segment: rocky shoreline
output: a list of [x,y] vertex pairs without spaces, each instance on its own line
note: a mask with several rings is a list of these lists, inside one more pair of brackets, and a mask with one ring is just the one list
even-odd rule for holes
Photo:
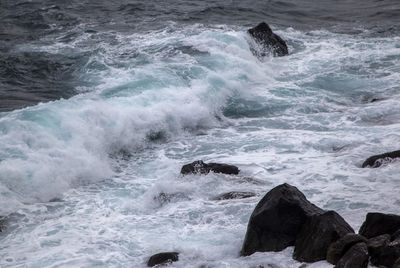
[[[310,263],[325,260],[339,268],[366,268],[370,264],[378,267],[395,268],[400,268],[400,216],[398,215],[375,212],[368,213],[357,234],[349,224],[335,211],[327,211],[309,202],[304,194],[294,186],[284,183],[273,188],[259,201],[250,217],[242,248],[239,256],[249,256],[256,252],[281,251],[290,246],[294,246],[293,258],[299,262]],[[232,165],[217,163],[207,163],[199,160],[183,166],[180,173],[184,176],[191,174],[206,174],[210,172],[221,173],[229,175],[237,175],[240,171],[238,167]],[[151,256],[147,264],[150,267],[168,264],[179,260],[179,252],[163,252]],[[397,151],[370,157],[364,162],[369,164],[361,167],[374,167],[376,161],[392,162],[391,156],[397,157]],[[246,198],[256,196],[252,192],[229,192],[217,196],[212,200],[221,200]]]

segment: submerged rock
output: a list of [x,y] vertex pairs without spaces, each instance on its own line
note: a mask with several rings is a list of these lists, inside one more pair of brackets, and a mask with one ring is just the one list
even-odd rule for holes
[[389,234],[390,236],[400,229],[400,216],[392,214],[374,213],[368,213],[364,222],[360,228],[359,234],[365,236],[363,237],[370,238],[375,237],[384,234]]
[[170,202],[177,200],[190,200],[190,198],[184,193],[180,192],[170,193],[166,193],[162,192],[155,196],[154,195],[153,200],[159,204],[161,206],[162,206]]
[[262,252],[269,251],[279,251],[295,244],[296,237],[305,221],[313,215],[323,214],[323,210],[309,202],[304,195],[295,187],[288,184],[283,184],[276,187],[267,193],[257,205],[250,218],[245,238],[241,252],[241,256],[248,256],[258,251]]
[[369,256],[368,255],[367,245],[363,242],[356,244],[352,246],[338,262],[335,268],[367,268]]
[[0,232],[4,232],[2,231],[6,228],[4,228],[5,224],[5,217],[1,216],[0,217]]
[[348,233],[337,241],[331,244],[328,249],[326,259],[328,262],[335,265],[350,248],[354,245],[361,242],[367,242],[366,238],[360,235],[352,233]]
[[255,196],[255,193],[251,192],[230,192],[226,193],[219,195],[212,199],[217,200],[221,200],[236,199],[240,199],[249,198]]
[[211,171],[216,172],[214,173],[232,174],[237,175],[239,172],[239,168],[235,166],[226,164],[216,163],[205,163],[201,160],[198,160],[193,162],[189,164],[184,165],[181,170],[181,174],[185,175],[188,174],[207,174]]
[[267,56],[265,55],[271,54],[274,56],[283,56],[288,55],[288,49],[286,44],[284,40],[279,36],[272,32],[269,26],[264,21],[255,27],[248,30],[248,32],[252,37],[255,41],[255,42],[261,46],[261,51],[255,48],[251,48],[252,52],[255,56],[262,57]]
[[355,233],[352,228],[339,214],[334,211],[328,211],[321,214],[313,215],[306,220],[296,238],[293,259],[304,262],[314,262],[326,259],[328,248],[331,244],[349,233]]
[[166,264],[178,261],[179,259],[179,253],[177,252],[162,252],[164,253],[159,253],[154,255],[150,257],[148,261],[147,266],[152,267],[156,265],[162,264]]
[[398,158],[400,158],[400,150],[396,151],[395,151],[369,157],[367,160],[366,159],[362,165],[363,169],[364,168],[368,166],[375,168],[380,167],[382,164],[393,161],[393,159]]

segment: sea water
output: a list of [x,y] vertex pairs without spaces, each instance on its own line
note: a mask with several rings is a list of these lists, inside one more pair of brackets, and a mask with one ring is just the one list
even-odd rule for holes
[[[249,27],[227,23],[179,23],[168,19],[163,25],[139,31],[117,31],[105,27],[100,31],[81,31],[83,24],[73,25],[74,31],[46,35],[35,41],[21,43],[7,49],[7,55],[33,55],[50,59],[49,72],[53,74],[56,59],[82,60],[67,78],[57,73],[49,86],[74,89],[70,95],[39,99],[39,103],[29,106],[5,108],[0,117],[0,213],[6,217],[4,230],[0,235],[0,267],[145,267],[150,255],[166,251],[180,251],[179,260],[170,267],[297,267],[302,264],[292,259],[293,247],[277,253],[257,253],[247,257],[239,257],[250,214],[258,202],[269,190],[282,183],[288,183],[299,188],[311,202],[324,209],[337,211],[357,231],[369,211],[400,214],[398,189],[400,164],[396,161],[379,169],[361,168],[362,162],[371,155],[398,149],[400,124],[400,35],[393,34],[380,35],[370,29],[357,28],[357,34],[328,29],[299,29],[290,26],[270,27],[288,43],[290,56],[257,58],[250,52],[251,37],[245,32]],[[235,164],[240,170],[239,175],[208,174],[181,176],[180,169],[182,165],[199,160]],[[257,195],[246,199],[214,201],[214,197],[230,191],[250,191]],[[326,261],[320,261],[306,267],[332,267]],[[69,36],[79,30],[80,35]]]

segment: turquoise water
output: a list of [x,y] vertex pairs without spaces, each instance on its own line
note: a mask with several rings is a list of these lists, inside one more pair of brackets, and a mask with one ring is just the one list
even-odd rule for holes
[[[173,24],[165,29],[143,33],[119,35],[112,32],[115,43],[99,42],[82,75],[91,85],[79,88],[80,95],[0,114],[0,215],[8,215],[8,226],[0,238],[0,267],[144,267],[148,257],[157,252],[174,250],[182,252],[179,260],[173,267],[247,267],[272,264],[278,267],[298,267],[302,264],[291,259],[292,247],[280,253],[259,253],[240,259],[239,253],[251,212],[263,195],[276,185],[286,182],[296,186],[314,203],[322,208],[337,210],[357,231],[368,211],[400,213],[396,190],[400,165],[396,162],[379,169],[360,169],[361,163],[370,155],[398,149],[400,124],[399,102],[400,98],[400,37],[364,37],[321,31],[300,31],[289,28],[276,30],[288,42],[290,53],[288,57],[258,59],[251,54],[245,29],[223,25],[212,27],[200,24],[180,27]],[[238,176],[214,174],[181,177],[179,173],[182,165],[199,159],[238,165],[241,171]],[[85,53],[83,44],[92,37],[90,33],[82,36],[73,46],[60,42],[45,47],[28,44],[15,48],[28,51],[45,50],[49,53]],[[258,195],[247,199],[222,201],[211,200],[217,195],[230,191],[253,191]],[[157,197],[161,193],[172,194],[171,202],[164,202]],[[331,267],[325,261],[307,267]]]

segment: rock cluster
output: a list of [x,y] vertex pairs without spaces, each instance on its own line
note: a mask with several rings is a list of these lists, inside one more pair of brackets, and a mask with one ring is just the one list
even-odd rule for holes
[[242,256],[252,255],[254,252],[279,251],[289,246],[294,246],[293,259],[303,262],[314,262],[322,260],[326,260],[340,268],[366,268],[370,258],[372,264],[380,267],[395,268],[400,268],[400,216],[391,214],[373,213],[368,213],[357,235],[350,225],[337,213],[333,211],[326,211],[309,202],[304,195],[295,187],[288,184],[282,184],[269,191],[257,205],[250,218],[247,231],[241,252]]

